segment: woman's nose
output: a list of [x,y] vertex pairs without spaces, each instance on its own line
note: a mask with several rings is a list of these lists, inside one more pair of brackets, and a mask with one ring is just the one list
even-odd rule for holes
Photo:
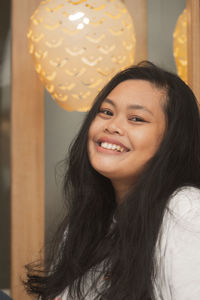
[[116,119],[109,120],[106,124],[104,130],[104,131],[110,133],[110,134],[114,134],[123,135],[124,134],[123,121],[115,118]]

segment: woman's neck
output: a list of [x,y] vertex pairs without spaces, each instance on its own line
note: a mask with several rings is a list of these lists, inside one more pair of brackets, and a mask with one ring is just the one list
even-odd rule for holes
[[113,186],[115,191],[116,201],[119,206],[122,202],[123,202],[126,195],[130,190],[133,186],[133,184],[130,185],[127,181],[121,182],[123,181],[112,181]]

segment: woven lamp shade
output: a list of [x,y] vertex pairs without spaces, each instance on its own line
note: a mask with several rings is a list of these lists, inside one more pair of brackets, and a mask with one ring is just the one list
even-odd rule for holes
[[119,0],[46,0],[41,2],[37,10],[32,15],[28,34],[29,48],[34,60],[35,68],[39,75],[41,80],[46,88],[59,105],[64,109],[70,111],[76,110],[81,111],[87,111],[91,106],[96,95],[114,74],[134,63],[135,43],[135,36],[132,18],[129,14],[125,5]]
[[175,30],[173,35],[174,41],[174,55],[176,63],[178,74],[186,83],[188,82],[187,71],[187,10],[185,9],[179,17],[176,24]]

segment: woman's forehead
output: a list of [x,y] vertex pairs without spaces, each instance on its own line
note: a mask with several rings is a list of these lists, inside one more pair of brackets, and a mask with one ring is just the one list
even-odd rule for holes
[[127,106],[132,107],[137,105],[150,106],[156,106],[156,105],[165,102],[167,90],[166,89],[155,86],[154,84],[146,80],[130,79],[131,80],[126,80],[121,82],[112,89],[104,100],[108,102],[110,99],[114,104],[118,102],[123,105],[127,103]]

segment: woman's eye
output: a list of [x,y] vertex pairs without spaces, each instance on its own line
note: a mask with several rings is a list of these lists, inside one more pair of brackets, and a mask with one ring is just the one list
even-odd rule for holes
[[132,117],[128,120],[135,122],[145,122],[145,120],[140,117],[134,116]]
[[99,113],[107,116],[112,116],[113,115],[112,111],[111,111],[107,109],[101,109],[100,108]]

